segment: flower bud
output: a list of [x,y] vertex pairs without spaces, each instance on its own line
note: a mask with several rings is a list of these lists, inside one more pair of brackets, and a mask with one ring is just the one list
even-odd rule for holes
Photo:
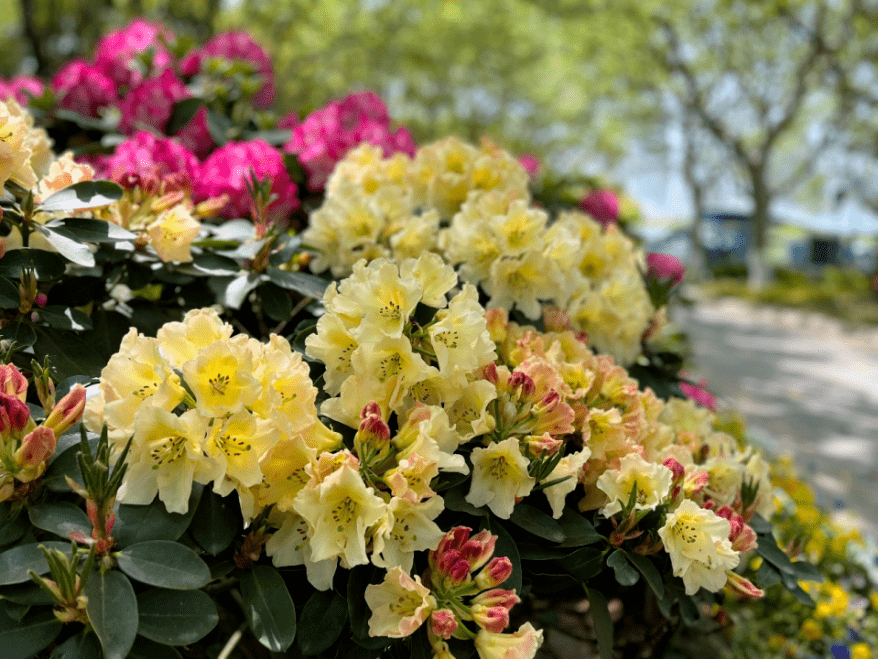
[[30,411],[26,404],[17,397],[0,392],[0,434],[6,435],[11,432],[19,432],[25,429],[30,419]]
[[529,455],[537,458],[550,456],[555,454],[564,444],[563,440],[556,439],[547,433],[542,435],[532,435],[525,438],[523,442],[527,449],[525,455]]
[[44,426],[38,426],[22,440],[22,444],[16,452],[14,457],[16,464],[23,468],[39,466],[54,453],[57,443],[56,437],[54,432],[51,428]]
[[590,215],[598,222],[605,227],[609,225],[617,223],[619,212],[619,201],[617,196],[610,190],[602,189],[604,190],[594,190],[581,200],[579,205],[581,209]]
[[478,604],[487,607],[501,607],[507,610],[511,610],[520,600],[515,591],[495,588],[478,594],[472,600],[474,604]]
[[459,624],[453,612],[448,609],[437,609],[431,613],[431,629],[433,634],[438,637],[448,640],[457,628]]
[[26,379],[14,365],[10,364],[5,364],[0,367],[0,393],[4,393],[11,396],[14,396],[23,402],[25,401],[28,384]]
[[34,300],[34,304],[40,308],[44,307],[47,303],[48,299],[45,293],[40,292],[36,296]]
[[483,530],[468,540],[461,549],[461,553],[463,558],[468,561],[473,571],[477,570],[488,562],[493,555],[497,539],[497,536],[491,535],[489,531]]
[[764,591],[756,587],[752,582],[740,575],[731,571],[727,571],[727,583],[726,585],[745,597],[755,598],[759,598],[764,595]]
[[509,611],[505,608],[501,606],[493,607],[488,607],[478,604],[474,604],[471,609],[471,614],[474,622],[487,631],[494,633],[500,633],[509,625]]
[[508,385],[510,393],[520,400],[529,401],[534,394],[535,390],[535,383],[533,379],[525,373],[515,370],[509,378]]
[[83,414],[86,403],[86,389],[81,385],[77,384],[62,400],[58,402],[44,422],[44,426],[52,428],[57,436],[61,435],[80,420]]
[[510,577],[513,570],[513,565],[510,559],[504,556],[499,556],[493,558],[475,578],[475,582],[481,591],[493,588],[503,583]]

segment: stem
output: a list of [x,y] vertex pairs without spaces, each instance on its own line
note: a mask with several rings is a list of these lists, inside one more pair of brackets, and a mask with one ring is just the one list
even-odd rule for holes
[[216,659],[228,659],[231,655],[235,647],[241,639],[244,631],[249,624],[245,622],[232,634]]

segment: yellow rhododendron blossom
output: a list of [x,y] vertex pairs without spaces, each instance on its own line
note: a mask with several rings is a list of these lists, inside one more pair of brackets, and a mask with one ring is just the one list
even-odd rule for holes
[[308,524],[302,517],[293,512],[282,512],[274,508],[268,520],[279,529],[271,535],[265,546],[266,553],[272,560],[273,564],[278,567],[305,565],[307,578],[310,584],[320,591],[331,590],[334,575],[337,568],[337,562],[335,558],[318,561],[311,560],[312,550],[308,535]]
[[494,514],[503,519],[508,519],[512,514],[517,498],[528,496],[537,482],[528,473],[529,462],[521,453],[518,440],[512,437],[498,443],[493,443],[485,448],[475,448],[472,453],[473,476],[470,491],[466,497],[466,501],[475,506],[487,505]]
[[628,503],[632,490],[636,487],[634,510],[654,510],[669,493],[673,475],[671,471],[663,465],[646,461],[639,454],[633,453],[621,458],[620,469],[608,469],[597,480],[596,486],[608,496],[609,502],[600,510],[604,516],[609,517],[618,512]]
[[259,393],[259,381],[254,377],[251,352],[239,342],[230,341],[214,343],[200,351],[195,359],[182,365],[182,370],[187,383],[193,391],[199,411],[209,417],[221,417],[228,413],[237,413],[256,400]]
[[436,607],[436,602],[429,589],[422,584],[419,576],[411,577],[402,570],[399,566],[395,566],[386,573],[384,580],[381,584],[370,584],[365,591],[365,600],[372,612],[369,622],[369,635],[397,638],[408,637],[420,627]]
[[202,349],[215,343],[228,341],[232,337],[233,327],[221,320],[218,313],[213,308],[189,310],[185,315],[182,322],[171,322],[164,325],[158,330],[156,338],[160,345],[162,353],[178,368],[188,361],[194,360]]
[[186,204],[178,204],[159,214],[157,218],[147,227],[146,232],[149,237],[149,244],[156,252],[161,260],[165,262],[171,261],[185,263],[192,262],[191,246],[201,229],[201,225],[195,218]]
[[435,496],[422,502],[414,503],[406,499],[395,497],[391,499],[386,516],[381,522],[373,536],[373,548],[372,561],[376,566],[388,568],[399,565],[406,574],[412,570],[415,551],[422,551],[435,548],[445,534],[433,520],[444,511],[444,503],[441,497]]
[[537,630],[528,622],[521,626],[518,631],[512,634],[493,633],[481,628],[477,634],[474,643],[480,659],[532,659],[543,642],[543,630]]
[[543,480],[549,482],[566,477],[562,482],[545,487],[543,491],[550,504],[554,518],[558,519],[562,515],[566,498],[577,486],[580,474],[590,456],[590,451],[587,447],[579,451],[563,457],[552,472]]
[[260,457],[280,439],[280,434],[274,425],[262,419],[258,419],[251,413],[244,409],[224,419],[215,419],[204,444],[205,452],[218,463],[215,490],[225,495],[232,487],[222,487],[222,479],[230,477],[243,487],[251,487],[262,482],[263,476],[259,463]]

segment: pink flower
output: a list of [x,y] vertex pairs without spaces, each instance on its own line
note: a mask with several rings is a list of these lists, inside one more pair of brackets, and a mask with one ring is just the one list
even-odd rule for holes
[[142,178],[153,178],[162,179],[174,174],[183,173],[192,184],[199,179],[201,165],[197,157],[188,149],[172,138],[159,138],[145,131],[137,131],[134,135],[117,146],[115,151],[103,164],[102,174],[114,180],[119,180],[132,173]]
[[29,409],[25,403],[21,401],[18,397],[4,393],[0,393],[0,433],[5,434],[11,431],[20,431],[24,429],[30,417],[30,413]]
[[281,118],[277,123],[276,127],[279,129],[287,129],[291,130],[295,128],[299,123],[299,115],[295,112],[290,112]]
[[0,99],[4,99],[10,96],[14,97],[19,104],[23,106],[28,105],[32,97],[37,98],[43,95],[46,86],[44,81],[34,76],[26,75],[21,75],[13,78],[7,82],[0,82]]
[[192,95],[182,81],[177,78],[173,71],[167,69],[161,75],[147,79],[128,92],[119,105],[121,116],[119,130],[129,136],[137,130],[150,127],[162,131],[171,115],[175,103]]
[[605,226],[617,222],[619,210],[619,201],[616,195],[610,190],[595,190],[582,199],[579,205],[582,210],[590,215],[598,222]]
[[115,83],[99,69],[81,59],[76,59],[64,66],[52,79],[51,86],[56,97],[56,103],[58,107],[72,111],[84,116],[99,117],[98,109],[117,103],[118,98]]
[[716,397],[707,391],[707,382],[703,379],[696,385],[685,382],[679,382],[680,388],[686,396],[688,398],[708,409],[715,412],[717,402]]
[[681,262],[675,257],[669,254],[655,253],[650,253],[646,255],[647,271],[647,275],[655,277],[659,279],[667,279],[672,280],[674,284],[679,284],[683,279],[685,272],[685,268]]
[[172,66],[174,59],[158,38],[162,36],[167,41],[174,40],[174,34],[165,26],[138,18],[123,28],[105,35],[98,43],[95,50],[95,66],[121,87],[134,87],[143,80],[143,73],[136,58],[149,49],[153,49],[152,68],[155,72],[162,71]]
[[448,609],[437,609],[432,612],[431,617],[431,632],[435,635],[446,640],[450,638],[459,625],[454,612]]
[[284,151],[296,154],[308,174],[308,185],[313,191],[322,189],[335,166],[351,149],[363,142],[381,147],[385,157],[398,152],[414,155],[416,147],[413,137],[407,129],[400,127],[391,132],[389,114],[382,100],[375,93],[367,91],[350,95],[339,101],[334,101],[307,116],[294,130],[291,139],[283,146]]
[[57,446],[57,441],[55,433],[50,427],[40,426],[24,437],[21,445],[15,454],[14,458],[16,463],[21,467],[36,467],[53,455]]
[[215,58],[222,58],[230,60],[242,60],[252,64],[256,74],[263,78],[263,86],[256,93],[254,97],[254,106],[263,110],[274,102],[275,92],[272,63],[266,52],[244,31],[232,31],[216,35],[201,48],[189,53],[181,62],[181,72],[187,76],[193,76],[201,72],[204,59]]
[[541,162],[537,157],[529,154],[518,156],[518,161],[527,172],[531,179],[535,179],[538,175],[541,167]]
[[16,397],[23,402],[25,401],[28,384],[27,380],[21,372],[12,364],[4,364],[0,366],[0,392]]
[[285,218],[299,206],[297,187],[287,172],[280,152],[262,139],[243,142],[230,142],[213,152],[202,165],[201,175],[195,187],[196,200],[200,201],[228,194],[229,202],[220,214],[227,218],[247,217],[251,215],[251,200],[246,183],[252,170],[260,180],[272,178],[271,192],[278,197],[269,207],[271,220]]

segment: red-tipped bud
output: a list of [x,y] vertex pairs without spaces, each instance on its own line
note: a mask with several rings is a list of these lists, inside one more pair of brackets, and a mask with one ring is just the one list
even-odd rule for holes
[[764,591],[756,587],[752,582],[740,575],[731,571],[727,571],[727,586],[745,597],[754,598],[759,598],[764,595]]
[[34,300],[34,304],[40,308],[44,307],[47,303],[48,299],[45,293],[40,292],[36,296]]
[[488,607],[478,604],[474,604],[471,609],[471,614],[474,622],[487,631],[493,633],[501,633],[509,624],[509,611],[503,607]]
[[447,640],[452,636],[459,624],[453,612],[448,609],[437,609],[431,613],[431,630],[434,635]]
[[468,539],[471,532],[470,528],[462,526],[458,526],[448,531],[439,543],[436,549],[430,554],[435,563],[439,561],[442,555],[451,550],[459,550]]
[[0,392],[17,398],[23,402],[25,401],[28,384],[26,379],[14,365],[10,364],[5,364],[0,367]]
[[514,371],[510,377],[508,385],[511,392],[517,394],[518,399],[528,399],[533,396],[536,388],[534,381],[530,376],[525,373],[518,371]]
[[510,559],[504,556],[499,556],[492,559],[475,578],[475,582],[480,590],[484,590],[494,588],[505,582],[511,576],[513,569],[513,565]]
[[662,464],[671,471],[673,476],[673,482],[681,481],[685,476],[685,469],[683,465],[673,457],[668,457]]
[[13,395],[9,395],[4,393],[0,393],[0,433],[4,434],[15,431],[22,431],[27,425],[30,418],[30,411],[26,404]]
[[690,474],[685,478],[683,487],[686,494],[687,498],[691,498],[695,494],[699,493],[709,482],[709,475],[706,471],[700,470]]
[[473,603],[488,607],[501,607],[510,610],[520,601],[519,598],[514,590],[494,589],[477,594],[473,599]]
[[544,413],[550,413],[561,401],[560,393],[553,389],[546,393],[543,397],[533,408],[534,413],[538,415]]
[[492,362],[485,366],[482,370],[482,377],[489,382],[496,385],[499,381],[499,377],[497,368],[496,363]]
[[531,456],[536,457],[540,457],[551,456],[564,446],[564,441],[553,438],[549,433],[542,435],[534,435],[527,437],[524,441],[528,449]]
[[22,468],[39,466],[54,453],[57,443],[56,436],[52,429],[44,426],[41,426],[36,428],[23,439],[21,445],[15,455],[15,462]]
[[375,401],[369,401],[363,408],[360,416],[361,420],[365,419],[371,416],[376,416],[380,418],[382,417],[382,412],[379,404]]
[[488,562],[493,555],[497,539],[497,536],[491,535],[489,531],[484,530],[469,539],[461,549],[461,552],[464,558],[469,561],[473,571],[477,570]]
[[86,403],[86,389],[81,385],[77,384],[62,400],[58,402],[44,422],[44,426],[52,428],[57,436],[61,435],[80,420],[83,414]]

